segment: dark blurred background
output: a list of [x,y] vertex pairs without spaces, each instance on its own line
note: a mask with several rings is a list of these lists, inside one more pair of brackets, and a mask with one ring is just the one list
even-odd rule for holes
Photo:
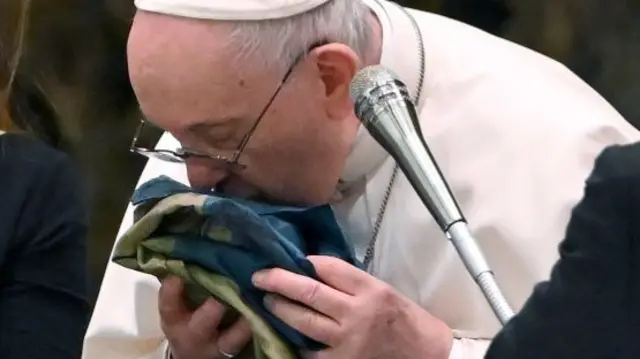
[[[30,122],[23,124],[37,129],[44,139],[74,156],[85,172],[92,205],[91,250],[90,264],[96,295],[127,202],[145,162],[142,158],[129,153],[128,148],[139,117],[135,99],[129,86],[125,55],[126,38],[133,11],[133,0],[33,0],[25,54],[19,68],[15,91],[11,99],[13,111],[31,111]],[[634,125],[640,125],[640,106],[633,103],[640,93],[640,43],[640,1],[609,0],[407,0],[398,2],[411,7],[435,12],[457,19],[539,51],[564,63],[603,95]],[[9,13],[1,13],[0,23],[5,23]]]

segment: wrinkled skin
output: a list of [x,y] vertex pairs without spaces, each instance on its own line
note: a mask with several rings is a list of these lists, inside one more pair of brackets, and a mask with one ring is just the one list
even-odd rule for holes
[[[240,160],[247,168],[241,171],[231,170],[224,162],[207,158],[188,159],[186,163],[190,184],[200,189],[217,188],[231,195],[296,204],[313,205],[329,203],[334,196],[346,158],[355,139],[359,121],[355,118],[348,87],[361,66],[380,61],[380,25],[371,14],[372,41],[370,58],[361,58],[344,44],[332,43],[316,47],[299,63],[253,134]],[[183,146],[198,152],[231,157],[268,102],[286,72],[278,68],[263,67],[258,56],[243,56],[240,61],[227,41],[230,31],[225,23],[190,19],[140,12],[135,17],[129,40],[128,58],[131,81],[142,110],[149,121],[174,135]],[[308,336],[328,345],[328,349],[311,354],[313,358],[332,359],[353,358],[370,359],[387,357],[404,358],[444,359],[448,357],[452,341],[451,331],[444,323],[369,274],[337,258],[311,258],[321,278],[326,284],[282,270],[266,273],[265,281],[255,283],[274,295],[271,310],[278,317]],[[172,278],[161,285],[159,310],[162,326],[176,359],[208,359],[224,357],[224,353],[237,354],[251,337],[248,325],[242,319],[225,331],[218,328],[224,313],[221,305],[212,299],[192,311],[185,307],[181,291]],[[305,307],[278,299],[286,297],[310,305]],[[319,295],[301,297],[296,290]]]
[[[140,12],[136,16],[129,39],[128,55],[131,80],[142,110],[149,121],[173,134],[184,146],[199,152],[218,154],[231,157],[270,99],[284,75],[284,70],[263,68],[254,58],[239,61],[235,51],[228,51],[227,38],[230,31],[224,23],[200,21]],[[349,97],[349,84],[361,62],[352,50],[342,44],[330,44],[316,49],[305,59],[299,63],[253,134],[239,161],[247,167],[242,171],[230,171],[220,163],[207,159],[187,160],[187,170],[191,186],[202,189],[210,189],[220,185],[227,194],[295,204],[326,204],[333,195],[358,126]]]

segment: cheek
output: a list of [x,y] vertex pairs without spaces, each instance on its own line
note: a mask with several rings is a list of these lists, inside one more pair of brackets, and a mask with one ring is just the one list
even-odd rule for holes
[[308,107],[312,106],[308,103],[304,109],[298,107],[293,113],[287,116],[279,116],[275,113],[270,113],[269,126],[265,128],[256,144],[256,148],[249,153],[252,169],[249,181],[270,195],[282,200],[315,204],[327,200],[332,196],[342,169],[346,153],[341,125],[311,114],[319,114]]
[[286,181],[291,176],[298,176],[297,172],[303,172],[304,167],[313,160],[312,155],[311,147],[298,139],[283,140],[277,143],[272,143],[255,151],[255,155],[251,157],[252,168],[258,171],[251,171],[257,181],[267,182],[278,181]]
[[273,183],[274,187],[279,189],[283,196],[293,197],[302,202],[315,204],[327,202],[334,193],[340,175],[342,171],[342,154],[338,144],[321,139],[316,133],[315,136],[289,142],[287,146],[280,152],[281,156],[278,160],[278,165],[274,165],[269,169],[277,183]]
[[279,201],[292,202],[296,204],[300,204],[307,201],[302,197],[306,192],[317,185],[309,182],[310,170],[317,166],[313,164],[308,146],[302,146],[300,141],[294,139],[262,147],[247,153],[248,162],[245,172],[238,176],[258,189],[268,197]]

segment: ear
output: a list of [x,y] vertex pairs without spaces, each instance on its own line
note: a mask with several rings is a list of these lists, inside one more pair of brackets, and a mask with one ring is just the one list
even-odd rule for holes
[[351,81],[360,67],[361,61],[355,52],[346,45],[337,43],[331,43],[317,48],[310,53],[315,57],[321,81],[324,86],[326,103],[325,106],[329,118],[334,119],[341,120],[353,113],[353,107],[350,97],[349,88]]

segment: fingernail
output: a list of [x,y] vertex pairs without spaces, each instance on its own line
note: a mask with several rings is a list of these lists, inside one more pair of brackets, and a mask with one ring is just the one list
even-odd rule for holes
[[267,309],[271,309],[275,300],[274,296],[269,294],[268,294],[264,296],[263,301],[264,304]]
[[252,277],[252,281],[253,285],[259,287],[263,284],[265,276],[265,273],[262,271],[257,271],[259,272],[255,272]]

